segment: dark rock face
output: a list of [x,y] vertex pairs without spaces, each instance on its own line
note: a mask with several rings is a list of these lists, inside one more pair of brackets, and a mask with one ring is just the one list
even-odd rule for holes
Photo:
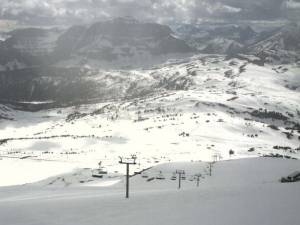
[[[5,65],[9,64],[14,61],[29,67],[34,66],[48,64],[55,62],[53,55],[54,49],[56,45],[56,41],[63,31],[55,29],[46,30],[35,28],[28,28],[26,29],[16,30],[9,33],[10,38],[0,43],[0,65]],[[20,69],[18,68],[13,68],[10,66],[9,70]]]
[[97,82],[88,76],[94,71],[89,70],[89,75],[82,66],[86,64],[91,60],[98,62],[109,62],[112,64],[118,64],[118,60],[126,59],[129,63],[146,55],[148,58],[175,53],[187,53],[194,50],[183,41],[173,37],[171,29],[167,26],[149,23],[140,23],[136,21],[125,19],[116,19],[111,21],[95,23],[89,27],[81,26],[74,26],[67,30],[30,28],[9,32],[10,38],[0,42],[0,102],[41,101],[46,101],[50,100],[62,102],[82,101],[95,98],[107,98],[120,97],[124,91],[119,87],[123,81],[113,81],[117,86],[112,88],[106,87],[106,79],[104,78]]
[[121,19],[116,19],[111,21],[105,22],[100,22],[95,24],[90,27],[86,33],[87,37],[93,37],[97,36],[102,35],[113,37],[136,38],[156,38],[158,39],[169,36],[172,32],[170,28],[166,26],[152,23],[140,23],[136,21],[132,20],[128,20],[120,18]]
[[116,19],[111,21],[95,23],[89,27],[81,26],[75,26],[65,31],[54,29],[44,30],[46,29],[31,28],[13,31],[8,34],[12,36],[0,44],[0,65],[4,66],[14,60],[26,66],[40,66],[49,65],[66,60],[79,59],[84,60],[93,59],[99,61],[113,61],[118,59],[136,57],[147,54],[152,55],[160,55],[174,53],[187,53],[193,50],[184,42],[172,36],[172,32],[169,27],[157,24],[147,23],[140,23],[136,21],[121,19]]
[[74,99],[83,99],[87,96],[93,96],[89,92],[93,89],[94,85],[92,82],[82,82],[81,77],[82,75],[78,69],[62,69],[51,67],[38,67],[36,68],[31,68],[0,73],[0,100],[8,101],[44,101],[53,100],[70,101]]
[[83,26],[73,26],[61,35],[58,39],[56,43],[55,53],[58,58],[63,59],[71,57],[72,52],[77,48],[78,43],[82,40],[83,36],[87,30],[87,28]]
[[139,23],[135,21],[130,21],[119,19],[113,20],[114,21],[96,23],[86,30],[84,34],[79,39],[77,43],[73,47],[73,54],[79,56],[84,56],[89,58],[107,61],[112,61],[124,58],[128,58],[136,56],[148,54],[153,55],[159,55],[175,53],[185,53],[193,51],[189,46],[182,41],[173,37],[171,29],[169,27],[157,24],[147,23]]

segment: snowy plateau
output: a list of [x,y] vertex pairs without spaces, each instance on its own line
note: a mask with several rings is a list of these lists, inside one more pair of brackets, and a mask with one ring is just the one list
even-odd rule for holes
[[[18,31],[8,34],[12,37],[1,42],[0,47],[10,52],[10,61],[0,57],[3,67],[0,73],[0,191],[0,225],[115,225],[119,224],[144,225],[258,225],[300,225],[300,182],[281,183],[281,178],[300,170],[300,95],[299,40],[287,38],[285,30],[300,34],[288,27],[257,34],[249,28],[230,27],[236,31],[235,38],[223,34],[222,40],[217,36],[210,40],[205,39],[214,32],[207,28],[193,27],[194,37],[188,34],[189,40],[183,35],[191,31],[191,27],[176,27],[177,33],[165,26],[147,25],[148,35],[126,36],[123,30],[117,40],[112,40],[108,34],[103,38],[102,32],[112,32],[107,24],[99,23],[88,28],[74,27],[67,31],[57,30],[46,31],[34,30],[40,36],[32,41],[33,31]],[[119,157],[129,157],[137,156],[136,165],[130,166],[130,198],[125,200],[125,166],[119,163]],[[131,32],[144,34],[144,26],[131,21]],[[68,56],[56,52],[60,42],[69,50]],[[147,61],[146,65],[137,61],[137,68],[128,68],[127,64],[138,59]],[[178,190],[178,170],[185,170],[185,175]],[[105,172],[101,177],[93,176],[100,163]],[[243,31],[252,34],[252,40],[241,40]],[[71,36],[82,32],[81,39],[70,43]],[[47,58],[50,64],[42,65],[36,58]],[[122,60],[123,66],[107,69]],[[132,53],[131,58],[121,58],[128,51]],[[226,48],[214,53],[220,44]],[[52,61],[53,54],[59,57],[60,61]],[[29,53],[34,60],[26,62]],[[122,39],[122,46],[113,44]],[[98,55],[105,48],[107,54]],[[293,41],[295,48],[288,46]]]

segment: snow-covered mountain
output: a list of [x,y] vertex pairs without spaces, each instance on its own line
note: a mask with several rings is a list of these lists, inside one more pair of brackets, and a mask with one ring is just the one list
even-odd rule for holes
[[300,26],[296,24],[292,24],[286,26],[282,28],[277,32],[276,32],[271,36],[248,47],[247,50],[248,53],[258,56],[268,63],[284,63],[289,64],[287,63],[299,62],[300,58]]
[[235,56],[240,53],[259,57],[264,61],[274,63],[298,62],[299,30],[299,25],[291,24],[277,29],[255,30],[249,25],[245,24],[223,23],[215,23],[211,22],[193,25],[189,24],[173,25],[171,30],[168,26],[151,23],[145,23],[126,18],[120,18],[83,26],[74,26],[66,30],[54,28],[50,29],[29,28],[12,31],[6,34],[8,38],[0,42],[0,71],[4,71],[36,67],[52,66],[65,68],[76,67],[84,67],[114,69],[149,67],[163,62],[170,58],[186,57],[187,54],[192,54],[196,51],[207,54],[226,54],[230,56]]
[[[67,67],[83,66],[86,64],[99,64],[103,66],[107,64],[111,67],[120,67],[131,66],[135,64],[139,65],[143,62],[158,57],[168,56],[171,54],[180,54],[189,53],[193,51],[185,42],[174,37],[170,28],[162,25],[151,23],[143,23],[131,19],[121,18],[93,24],[89,26],[74,26],[67,30],[55,29],[50,29],[28,28],[20,30],[16,30],[9,33],[10,38],[0,42],[1,55],[0,56],[0,65],[2,65],[2,70],[6,69],[8,70],[17,69],[34,66],[54,65],[56,64]],[[14,67],[8,67],[9,62]]]
[[[299,0],[212,0],[168,1],[146,0],[83,1],[77,0],[17,1],[5,0],[0,7],[0,225],[53,225],[128,225],[193,225],[197,224],[232,225],[250,224],[279,225],[297,225],[299,221],[300,171],[300,25],[298,21]],[[111,19],[114,14],[123,15],[132,14],[145,22],[126,17]],[[26,24],[41,25],[56,16],[50,26],[29,28]],[[122,200],[125,184],[130,188],[130,199]],[[19,20],[19,15],[24,22],[17,24],[1,21],[6,18]],[[66,16],[72,25],[80,18],[82,23],[66,28]],[[290,20],[284,20],[279,13],[287,13]],[[60,28],[53,26],[61,21]],[[34,21],[37,16],[41,21]]]
[[189,24],[179,25],[174,26],[175,33],[181,38],[185,40],[192,46],[196,48],[200,51],[212,54],[227,54],[230,45],[235,44],[240,46],[240,48],[255,42],[259,34],[252,29],[249,25],[232,24],[224,23],[205,23],[193,25]]
[[[168,86],[174,86],[173,81],[163,76],[150,81],[145,87],[145,77],[136,75],[130,68],[150,68],[174,58],[187,58],[187,54],[193,54],[194,49],[206,54],[225,54],[226,59],[237,58],[261,65],[266,63],[273,64],[292,63],[299,62],[299,26],[294,24],[271,30],[256,32],[250,26],[227,24],[206,24],[199,26],[188,25],[173,27],[174,33],[169,27],[157,24],[145,23],[127,19],[115,19],[110,21],[96,23],[90,26],[75,26],[65,31],[57,29],[44,30],[34,28],[10,32],[11,37],[1,43],[0,64],[0,98],[2,102],[11,101],[15,102],[26,101],[52,101],[57,102],[58,106],[65,103],[72,104],[76,102],[90,102],[96,99],[103,100],[143,95],[158,89],[163,84],[169,82]],[[117,68],[123,71],[110,71]],[[185,78],[180,78],[183,83]]]
[[273,64],[279,64],[283,63],[286,64],[299,62],[299,49],[300,39],[299,24],[295,23],[288,24],[271,29],[268,27],[261,30],[261,28],[256,31],[248,25],[240,24],[228,24],[224,23],[218,24],[205,23],[200,25],[180,25],[174,26],[175,33],[184,40],[191,46],[198,49],[201,52],[209,54],[225,54],[229,56],[237,57],[239,54],[243,54],[255,56],[259,58],[260,64],[268,63]]
[[[263,156],[299,158],[300,117],[299,100],[300,83],[297,65],[279,66],[267,65],[263,67],[250,63],[246,60],[234,59],[226,60],[225,56],[199,55],[183,60],[171,61],[151,69],[108,71],[97,71],[80,78],[87,85],[82,90],[68,87],[65,93],[76,94],[91,91],[96,97],[84,99],[82,94],[82,101],[73,102],[72,106],[64,107],[55,103],[56,108],[34,112],[25,112],[11,108],[8,115],[13,121],[4,119],[0,120],[0,156],[4,159],[19,160],[30,169],[36,162],[44,166],[45,170],[59,162],[65,162],[61,169],[85,168],[103,161],[109,171],[119,171],[118,156],[136,154],[140,161],[140,170],[164,162],[200,159],[211,160],[215,157],[224,159]],[[45,103],[31,103],[37,106]],[[20,103],[13,107],[21,107]],[[229,154],[231,149],[233,154]]]
[[[300,119],[299,98],[300,82],[298,74],[299,66],[294,59],[282,65],[282,60],[269,60],[271,56],[265,57],[265,53],[272,53],[280,59],[287,59],[277,52],[297,56],[299,50],[298,25],[291,25],[258,33],[249,26],[228,25],[224,28],[219,25],[207,25],[205,29],[190,26],[182,27],[180,32],[173,32],[166,26],[127,20],[116,19],[87,26],[75,26],[65,31],[55,29],[47,30],[35,29],[10,32],[11,37],[1,43],[1,61],[7,63],[14,62],[11,67],[0,72],[0,137],[0,156],[6,158],[25,158],[39,160],[67,161],[69,169],[75,166],[85,166],[105,157],[112,171],[116,168],[115,160],[121,149],[124,154],[139,154],[145,167],[151,166],[157,162],[182,159],[189,160],[196,157],[210,161],[214,154],[225,159],[230,158],[229,150],[235,151],[235,157],[245,157],[262,155],[283,156],[299,158],[299,127]],[[207,54],[196,54],[188,58],[185,53],[193,52],[196,45],[191,45],[191,40],[198,40]],[[107,69],[102,62],[119,66],[134,65],[132,60],[136,60],[137,68]],[[139,63],[146,61],[152,66],[142,68]],[[162,57],[166,57],[164,63],[154,63],[155,59],[161,62]],[[181,54],[176,60],[174,53]],[[139,144],[143,150],[138,149]]]
[[[297,25],[260,32],[255,31],[250,27],[228,26],[224,29],[218,25],[203,31],[189,27],[182,28],[181,35],[162,25],[141,23],[130,20],[114,20],[94,24],[90,26],[76,26],[64,31],[56,30],[24,30],[11,33],[11,37],[1,42],[0,101],[0,216],[6,225],[41,223],[91,225],[98,224],[197,224],[204,221],[208,224],[296,224],[297,218],[299,184],[281,184],[280,178],[298,170],[300,155],[300,83],[298,58],[299,44]],[[130,167],[130,200],[123,201],[125,167],[119,160],[136,156],[136,164]],[[176,170],[184,170],[179,191]],[[196,48],[208,54],[196,54],[192,51]],[[149,205],[154,218],[149,221]]]
[[12,110],[13,111],[10,107],[0,104],[0,120],[13,120],[13,116],[11,114]]

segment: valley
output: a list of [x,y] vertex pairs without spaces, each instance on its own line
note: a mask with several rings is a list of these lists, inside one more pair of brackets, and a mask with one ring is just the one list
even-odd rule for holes
[[[177,225],[214,224],[247,225],[262,224],[269,225],[298,224],[299,195],[300,123],[300,27],[299,22],[281,18],[272,20],[272,15],[256,15],[266,7],[281,11],[283,2],[272,5],[271,1],[240,2],[224,0],[215,2],[201,1],[202,12],[212,19],[166,21],[147,18],[140,21],[129,16],[87,20],[81,23],[61,26],[26,26],[26,22],[18,24],[19,29],[0,30],[0,225],[96,225],[136,224],[143,225]],[[194,10],[195,3],[180,1],[181,6],[186,4]],[[129,187],[130,198],[125,199],[125,187]],[[294,1],[288,1],[286,6],[299,6]],[[73,7],[78,7],[76,1],[67,1]],[[100,3],[100,1],[86,1],[86,5]],[[157,7],[158,1],[149,1],[150,5]],[[125,6],[130,1],[121,1]]]
[[[118,156],[138,155],[139,163],[138,171],[164,162],[199,160],[211,161],[217,158],[221,160],[269,155],[293,158],[299,158],[300,137],[299,128],[300,119],[298,78],[294,76],[297,66],[258,66],[239,59],[226,60],[223,56],[204,56],[199,55],[184,61],[175,61],[150,69],[127,71],[111,71],[104,79],[102,75],[94,75],[88,78],[94,83],[108,81],[107,76],[111,76],[112,84],[105,83],[105,87],[113,86],[116,99],[101,103],[78,104],[74,106],[61,107],[32,112],[24,112],[6,106],[2,111],[3,118],[1,122],[1,135],[0,146],[2,162],[6,160],[37,164],[45,163],[45,169],[53,167],[54,163],[66,163],[69,169],[80,168],[95,168],[100,160],[110,172],[122,172],[118,163]],[[29,166],[27,173],[34,173]],[[130,87],[135,82],[135,88]],[[231,149],[235,154],[229,154]],[[13,165],[9,170],[14,171]],[[146,93],[143,97],[140,93]],[[49,176],[45,172],[44,177]],[[7,180],[4,176],[1,180]]]

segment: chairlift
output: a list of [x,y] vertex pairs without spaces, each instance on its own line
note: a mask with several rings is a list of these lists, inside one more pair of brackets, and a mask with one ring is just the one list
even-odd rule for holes
[[92,177],[103,178],[103,175],[107,175],[109,173],[103,168],[106,168],[102,166],[102,162],[100,161],[98,164],[99,168],[97,169],[92,170]]
[[157,174],[156,179],[160,180],[164,180],[165,178],[162,173],[162,171],[160,171],[158,175]]
[[182,181],[183,180],[186,180],[186,176],[184,172],[181,176]]
[[101,171],[98,170],[100,169],[96,169],[92,170],[92,177],[101,178],[103,178],[103,173],[102,175]]
[[109,173],[105,170],[103,169],[105,168],[100,168],[102,169],[98,169],[98,173],[104,175],[105,175]]
[[171,177],[171,180],[176,180],[177,178],[176,173],[173,173]]
[[195,179],[195,177],[194,176],[190,176],[189,179],[189,181],[194,181]]

